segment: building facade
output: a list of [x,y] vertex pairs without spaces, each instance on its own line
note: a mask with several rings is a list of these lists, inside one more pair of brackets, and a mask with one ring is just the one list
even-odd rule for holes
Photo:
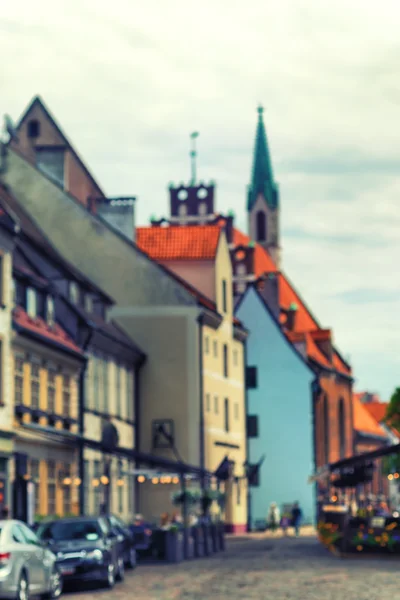
[[13,368],[12,345],[12,322],[13,300],[12,271],[12,256],[16,239],[19,229],[17,221],[11,217],[0,202],[0,509],[11,505],[12,497],[12,488],[10,484],[12,469],[14,446],[14,423],[12,385]]
[[[201,335],[199,352],[201,363],[200,381],[202,400],[203,439],[204,451],[204,467],[214,473],[225,458],[232,462],[233,470],[226,484],[226,497],[225,518],[229,530],[236,532],[244,531],[247,526],[247,481],[245,465],[247,461],[246,432],[245,353],[246,332],[241,324],[234,316],[232,285],[232,270],[229,250],[224,232],[216,225],[203,227],[178,225],[162,226],[154,222],[153,226],[137,228],[136,239],[138,246],[152,258],[198,289],[213,303],[219,318],[201,324]],[[180,192],[185,189],[188,198],[196,197],[191,186],[181,188]],[[170,187],[172,204],[176,190]],[[207,187],[209,195],[213,193],[213,185]]]
[[249,461],[252,467],[260,463],[257,474],[250,489],[250,527],[254,528],[266,519],[270,503],[275,502],[281,507],[298,501],[302,507],[305,523],[313,523],[315,508],[314,487],[308,483],[309,475],[314,469],[313,420],[313,386],[316,376],[304,357],[293,346],[282,332],[280,324],[263,298],[262,293],[252,286],[244,294],[236,310],[237,316],[246,323],[251,332],[248,340],[247,357],[249,366],[257,371],[256,387],[248,390],[248,418],[257,424],[248,428],[249,442]]

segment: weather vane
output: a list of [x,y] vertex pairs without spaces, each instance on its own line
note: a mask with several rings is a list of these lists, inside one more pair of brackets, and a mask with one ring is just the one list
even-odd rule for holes
[[190,152],[191,162],[191,184],[194,185],[196,181],[196,160],[197,156],[196,145],[196,139],[199,135],[199,133],[198,132],[194,132],[190,134],[190,137],[192,141],[192,147]]

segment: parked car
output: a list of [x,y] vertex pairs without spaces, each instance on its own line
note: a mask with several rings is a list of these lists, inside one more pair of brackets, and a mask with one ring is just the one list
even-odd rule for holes
[[110,528],[116,535],[118,539],[120,552],[122,553],[124,559],[124,563],[127,568],[134,569],[137,565],[137,560],[134,535],[126,524],[116,516],[112,514],[105,517]]
[[22,522],[13,520],[0,521],[0,597],[15,600],[28,600],[32,595],[54,600],[61,596],[63,584],[62,577],[56,561],[56,556],[49,548],[43,545],[34,532]]
[[98,581],[108,588],[114,587],[115,581],[124,579],[124,562],[117,535],[109,526],[106,519],[102,517],[76,517],[45,522],[39,528],[37,534],[40,539],[47,543],[49,548],[56,554],[57,564],[65,581]]

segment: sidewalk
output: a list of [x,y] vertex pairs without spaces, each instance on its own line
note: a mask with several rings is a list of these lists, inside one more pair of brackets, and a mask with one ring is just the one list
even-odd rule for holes
[[[232,534],[226,534],[226,538],[230,540],[241,539],[268,539],[266,538],[278,539],[284,537],[281,529],[274,532],[270,531],[262,532],[251,532],[238,535]],[[315,526],[305,526],[300,529],[300,537],[316,537],[317,534]],[[293,529],[289,527],[287,537],[295,537]]]

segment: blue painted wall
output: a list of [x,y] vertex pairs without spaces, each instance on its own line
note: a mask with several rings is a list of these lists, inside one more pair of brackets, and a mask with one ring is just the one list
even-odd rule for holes
[[269,504],[274,501],[280,506],[299,501],[302,509],[305,521],[314,522],[315,515],[314,486],[307,481],[314,468],[312,416],[312,399],[311,384],[315,377],[312,372],[287,341],[273,317],[256,291],[250,287],[238,308],[237,315],[251,332],[247,342],[247,365],[257,367],[258,375],[258,389],[248,391],[248,415],[258,415],[259,427],[259,437],[249,440],[249,462],[256,464],[264,453],[266,457],[260,471],[260,487],[250,487],[251,499],[251,525],[257,520],[266,518]]

